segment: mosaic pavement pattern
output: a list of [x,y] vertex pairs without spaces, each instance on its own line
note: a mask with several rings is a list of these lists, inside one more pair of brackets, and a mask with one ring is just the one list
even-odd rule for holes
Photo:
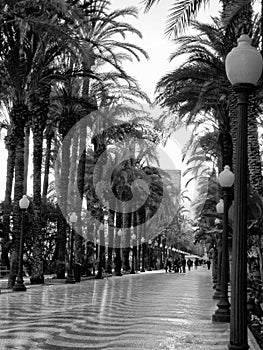
[[215,301],[211,299],[212,291],[210,272],[200,267],[197,271],[192,271],[182,274],[149,273],[98,280],[90,280],[73,285],[67,284],[31,287],[25,292],[0,294],[0,349],[25,350],[33,349],[42,350],[50,349],[55,350],[96,349],[119,350],[199,350],[226,349],[229,338],[228,324],[212,324],[211,316],[215,310]]

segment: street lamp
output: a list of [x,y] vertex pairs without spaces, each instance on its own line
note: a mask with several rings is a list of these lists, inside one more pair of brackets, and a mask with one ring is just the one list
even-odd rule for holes
[[[213,296],[213,299],[220,299],[221,293],[221,277],[222,257],[222,242],[221,237],[215,241],[217,241],[217,260],[216,279],[216,283],[215,292]],[[218,213],[223,214],[224,208],[224,200],[222,199],[220,199],[216,206],[216,209]],[[221,220],[217,218],[215,220],[215,226],[221,225]]]
[[24,286],[23,275],[23,257],[24,237],[24,219],[25,213],[28,208],[30,203],[26,195],[22,195],[24,196],[19,200],[19,206],[22,212],[21,227],[20,242],[19,253],[18,272],[17,278],[15,283],[12,289],[14,291],[26,291],[27,289],[25,285]]
[[152,241],[150,238],[148,241],[148,269],[146,270],[151,271],[152,271],[151,264],[151,247]]
[[72,225],[70,239],[70,256],[69,267],[69,271],[67,276],[66,283],[74,284],[76,282],[74,274],[73,264],[73,260],[74,242],[74,226],[77,221],[77,215],[74,213],[72,213],[69,218]]
[[160,269],[164,268],[163,267],[163,245],[161,242],[159,248],[160,246]]
[[223,213],[223,224],[222,247],[221,274],[220,293],[220,299],[217,305],[217,309],[213,315],[212,320],[216,322],[230,322],[230,304],[228,298],[228,283],[229,267],[228,244],[228,220],[229,198],[229,189],[233,186],[234,180],[234,174],[230,171],[230,167],[226,165],[223,170],[219,175],[219,183],[222,188],[224,200],[220,200],[220,201],[217,205],[217,210],[219,213]]
[[120,228],[117,232],[116,247],[115,249],[116,253],[115,274],[117,276],[122,276],[121,267],[121,241],[122,231]]
[[132,267],[130,273],[131,274],[135,274],[135,267],[134,269],[135,265],[134,267],[135,263],[135,247],[134,242],[136,239],[136,235],[134,233],[131,235],[132,243]]
[[141,272],[145,272],[145,238],[143,237],[141,238],[142,248],[142,265]]
[[103,276],[104,256],[104,252],[105,254],[104,247],[104,225],[105,224],[101,223],[98,229],[99,233],[98,247],[99,253],[98,251],[99,258],[97,276],[96,274],[95,279],[101,279],[105,278]]
[[248,35],[242,34],[238,40],[238,46],[232,49],[230,53],[227,55],[225,63],[227,76],[229,80],[238,96],[237,105],[238,109],[236,155],[235,175],[234,198],[234,224],[232,250],[231,285],[231,305],[230,328],[230,338],[229,349],[248,350],[247,327],[247,170],[247,119],[248,99],[250,91],[254,88],[262,73],[262,56],[251,44],[251,40]]

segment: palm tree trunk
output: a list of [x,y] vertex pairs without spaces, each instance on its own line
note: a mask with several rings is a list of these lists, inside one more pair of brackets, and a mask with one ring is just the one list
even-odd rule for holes
[[49,99],[51,88],[50,84],[46,84],[40,83],[38,88],[31,97],[31,102],[32,108],[31,112],[32,118],[33,142],[33,210],[34,208],[33,225],[34,228],[33,233],[34,238],[33,241],[33,258],[31,282],[33,284],[40,284],[44,283],[43,258],[43,248],[42,221],[42,208],[41,193],[42,185],[41,187],[42,166],[43,148],[44,130],[46,126],[46,122],[48,117],[49,105]]
[[77,187],[80,199],[76,205],[76,213],[78,218],[77,227],[78,228],[75,234],[75,263],[79,265],[83,265],[84,261],[84,249],[82,231],[82,222],[81,218],[83,199],[84,195],[85,183],[86,157],[86,146],[87,128],[86,130],[85,120],[80,122],[79,135],[79,152],[82,152],[82,155],[79,154],[79,162],[75,178],[75,181],[77,181]]
[[45,164],[44,172],[43,185],[42,193],[43,203],[47,202],[46,201],[47,193],[48,192],[49,178],[50,165],[51,155],[51,148],[52,142],[53,132],[47,132],[46,135],[46,145]]
[[10,219],[12,212],[12,203],[11,199],[13,183],[14,175],[15,163],[15,159],[16,145],[14,136],[10,128],[4,142],[8,151],[7,164],[6,184],[5,191],[5,197],[3,205],[3,233],[2,250],[2,254],[1,259],[2,265],[6,266],[9,271],[10,267],[10,263],[8,254],[10,249],[10,239],[9,235],[10,231]]
[[33,207],[34,211],[33,224],[33,233],[34,237],[33,244],[33,259],[31,280],[31,284],[40,284],[44,283],[43,262],[43,240],[42,235],[41,204],[41,176],[43,145],[43,132],[41,129],[33,130],[33,141],[34,145],[33,154]]
[[260,153],[259,140],[258,134],[257,113],[257,107],[259,102],[254,99],[252,94],[248,110],[248,158],[249,180],[252,191],[257,191],[262,197],[263,193],[262,164]]
[[24,193],[27,193],[27,188],[28,172],[29,160],[29,156],[30,138],[30,126],[28,125],[26,125],[25,130],[25,143],[24,160]]
[[57,272],[57,278],[64,279],[65,277],[65,268],[66,246],[67,224],[66,220],[63,215],[63,214],[67,213],[68,184],[69,176],[70,152],[70,141],[64,138],[62,146],[62,160],[61,165],[60,198],[59,203],[61,215],[59,216],[58,239],[58,259],[57,264],[58,268],[56,272]]
[[132,214],[130,213],[126,213],[124,214],[123,215],[123,221],[124,235],[124,239],[123,258],[123,270],[125,271],[129,271],[130,269],[130,263],[129,259],[130,251],[130,246],[131,234],[130,236],[131,224]]
[[8,286],[10,289],[14,285],[18,270],[18,263],[19,249],[21,230],[21,211],[19,205],[19,201],[22,197],[24,193],[24,129],[25,123],[28,116],[28,110],[26,106],[22,104],[18,104],[13,106],[13,108],[10,114],[10,117],[14,124],[14,132],[16,144],[15,165],[15,176],[14,193],[13,216],[13,223],[12,240],[11,251],[10,272]]
[[112,272],[112,262],[113,250],[114,232],[114,212],[110,210],[109,212],[108,223],[108,228],[109,232],[108,233],[109,237],[108,246],[108,254],[107,267],[107,271],[110,275]]

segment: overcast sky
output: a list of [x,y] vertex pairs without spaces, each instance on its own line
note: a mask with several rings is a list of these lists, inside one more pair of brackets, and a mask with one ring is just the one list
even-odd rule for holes
[[[131,6],[136,6],[139,10],[139,14],[138,19],[132,19],[127,17],[126,21],[134,25],[143,34],[143,39],[137,38],[134,36],[128,37],[128,41],[135,43],[147,51],[150,57],[148,61],[143,58],[141,62],[128,63],[124,65],[129,74],[137,78],[143,90],[153,99],[155,87],[158,80],[167,72],[173,70],[180,61],[173,61],[169,64],[169,57],[171,53],[175,51],[175,45],[172,40],[165,36],[166,18],[169,12],[169,9],[174,0],[161,0],[159,4],[152,7],[152,9],[145,15],[143,6],[141,4],[141,0],[112,0],[112,9],[119,9]],[[218,0],[210,0],[210,5],[208,5],[204,8],[202,8],[197,19],[203,22],[207,22],[211,20],[211,16],[217,16],[220,8]]]

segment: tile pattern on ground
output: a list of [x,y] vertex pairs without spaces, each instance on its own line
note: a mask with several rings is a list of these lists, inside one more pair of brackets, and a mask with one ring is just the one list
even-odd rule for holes
[[229,338],[229,326],[225,324],[212,324],[211,317],[216,308],[216,303],[212,298],[211,272],[201,268],[182,274],[151,273],[111,278],[107,280],[92,280],[73,285],[58,285],[29,288],[26,292],[0,294],[0,350],[27,350],[35,349],[40,350],[86,350],[196,350],[226,350]]

